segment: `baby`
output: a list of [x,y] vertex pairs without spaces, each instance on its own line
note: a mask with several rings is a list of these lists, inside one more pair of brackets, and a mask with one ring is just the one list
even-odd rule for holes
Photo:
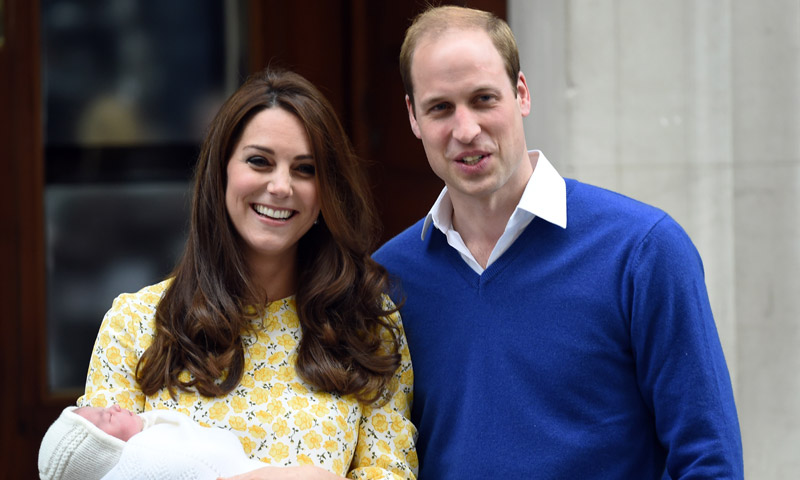
[[225,429],[202,427],[187,416],[174,411],[157,410],[136,414],[113,404],[109,408],[68,406],[47,431],[41,443],[38,462],[40,478],[44,480],[106,480],[183,478],[201,480],[233,475],[264,467],[264,463],[248,458],[235,434]]

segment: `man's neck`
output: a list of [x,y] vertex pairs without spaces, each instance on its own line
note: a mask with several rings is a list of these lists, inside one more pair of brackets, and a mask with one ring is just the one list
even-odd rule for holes
[[523,172],[515,184],[511,179],[504,187],[490,195],[483,197],[476,197],[462,194],[450,191],[450,197],[453,207],[452,226],[456,230],[475,259],[485,269],[491,253],[505,230],[509,220],[518,205],[538,159],[538,155],[531,158],[530,170],[525,166],[521,166]]
[[458,202],[453,199],[453,211],[452,220],[453,228],[457,231],[477,262],[485,269],[491,253],[504,231],[509,219],[515,208],[516,203],[509,208],[505,205],[493,207],[480,202]]

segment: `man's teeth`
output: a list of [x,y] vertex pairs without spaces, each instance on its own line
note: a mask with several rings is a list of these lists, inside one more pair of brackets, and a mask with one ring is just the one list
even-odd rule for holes
[[461,161],[467,165],[473,165],[483,158],[483,155],[476,155],[472,156],[466,156],[461,159]]
[[276,219],[285,219],[289,218],[292,214],[292,210],[276,210],[265,206],[259,205],[254,205],[254,209],[260,214]]

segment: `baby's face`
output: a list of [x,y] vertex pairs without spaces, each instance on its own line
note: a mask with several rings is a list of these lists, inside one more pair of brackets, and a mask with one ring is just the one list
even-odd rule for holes
[[143,425],[142,419],[137,415],[116,405],[105,408],[95,407],[83,407],[75,410],[75,412],[88,420],[106,433],[122,440],[126,441],[137,433],[141,432]]

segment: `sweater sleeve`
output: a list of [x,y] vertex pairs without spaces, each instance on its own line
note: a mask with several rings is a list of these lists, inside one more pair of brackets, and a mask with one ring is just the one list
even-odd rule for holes
[[78,399],[77,404],[81,406],[89,405],[103,407],[116,403],[122,407],[135,412],[144,412],[145,397],[139,388],[135,378],[135,369],[140,356],[152,341],[153,318],[156,306],[165,287],[163,282],[132,294],[122,294],[115,299],[110,310],[105,315],[92,351],[87,377],[84,395]]
[[730,378],[708,299],[701,260],[691,240],[676,222],[666,215],[652,229],[638,246],[630,266],[630,285],[632,289],[631,336],[639,384],[645,401],[653,413],[659,439],[667,451],[667,471],[672,479],[699,478],[735,479],[743,478],[743,468],[741,438]]
[[391,384],[394,392],[389,400],[382,406],[363,406],[356,448],[348,477],[353,479],[415,480],[418,469],[418,461],[415,446],[417,432],[410,420],[412,397],[413,374],[410,356],[399,313],[395,313],[390,318],[399,326],[401,363]]

